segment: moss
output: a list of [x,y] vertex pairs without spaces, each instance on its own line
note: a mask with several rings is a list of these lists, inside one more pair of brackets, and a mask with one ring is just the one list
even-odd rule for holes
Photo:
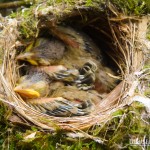
[[[150,135],[149,126],[148,122],[149,122],[148,118],[143,116],[148,116],[144,106],[140,103],[135,102],[130,105],[116,111],[116,112],[112,113],[112,117],[107,123],[96,125],[92,127],[86,131],[91,135],[105,139],[104,145],[100,144],[95,141],[91,139],[76,139],[76,142],[68,140],[65,135],[61,130],[55,134],[40,130],[34,126],[26,128],[19,126],[15,126],[7,121],[8,116],[11,114],[11,110],[6,107],[5,105],[1,104],[0,111],[0,149],[8,148],[12,150],[19,149],[25,150],[32,149],[38,149],[51,150],[55,149],[74,150],[78,150],[83,149],[87,150],[116,149],[122,148],[124,147],[128,149],[141,149],[141,145],[133,145],[131,141],[135,138],[134,137],[143,139],[145,135],[146,136]],[[38,32],[37,25],[38,21],[34,14],[36,6],[32,6],[32,7],[16,13],[12,14],[11,17],[17,18],[20,20],[19,29],[21,38],[27,39],[28,38],[33,38],[37,36]],[[130,14],[140,15],[149,12],[149,0],[113,0],[111,1],[118,9],[126,14]],[[86,0],[84,2],[84,6],[90,6],[95,7],[107,1]],[[73,6],[70,6],[68,4],[72,5],[76,3],[76,0],[56,0],[55,3],[62,3],[62,1],[69,6],[68,7],[65,11],[70,11]],[[51,0],[47,1],[47,5],[54,5],[54,3]],[[47,6],[43,6],[38,9],[43,9]],[[30,135],[32,135],[32,138],[26,138]]]
[[121,12],[121,11],[127,15],[132,15],[130,14],[135,15],[139,15],[146,14],[150,12],[150,1],[148,0],[112,0],[111,2],[117,7],[120,12]]
[[148,97],[150,97],[150,87],[144,91],[144,95]]
[[140,81],[142,89],[143,90],[140,89],[138,90],[142,90],[140,92],[142,91],[143,95],[148,96],[146,97],[150,97],[150,70],[149,72],[150,68],[150,62],[149,55],[147,59],[145,62],[143,69],[143,73],[141,78]]
[[150,121],[147,115],[147,112],[145,108],[141,103],[137,102],[133,102],[130,106],[127,106],[123,108],[116,111],[117,112],[112,113],[112,119],[102,126],[95,126],[90,133],[94,135],[98,136],[102,138],[105,138],[105,144],[108,150],[109,149],[119,149],[125,147],[128,149],[142,149],[142,144],[136,145],[134,140],[135,138],[141,140],[139,139],[144,139],[144,137],[145,137],[149,138],[150,132],[149,127],[149,123]]
[[[142,141],[144,138],[149,139],[150,132],[149,127],[149,123],[150,121],[148,117],[147,112],[145,108],[140,102],[134,102],[130,105],[122,108],[112,113],[112,117],[110,120],[103,124],[96,125],[84,132],[86,132],[95,137],[100,137],[98,138],[104,139],[104,144],[97,143],[97,142],[91,139],[80,138],[76,139],[67,138],[65,132],[60,130],[56,133],[43,131],[34,126],[28,127],[24,127],[20,125],[18,126],[12,124],[7,121],[8,116],[10,116],[12,111],[6,105],[1,104],[0,111],[0,149],[6,149],[9,147],[10,150],[26,150],[30,149],[37,150],[53,150],[57,149],[64,150],[79,150],[83,149],[88,150],[96,150],[115,149],[119,149],[125,147],[128,149],[141,149],[142,147]],[[141,145],[136,145],[135,139],[138,139],[141,143]]]
[[21,11],[19,11],[10,15],[12,18],[16,18],[21,21],[18,22],[20,22],[18,26],[19,29],[18,30],[20,33],[21,38],[26,39],[31,38],[35,38],[37,36],[38,32],[37,25],[38,21],[34,14],[34,8],[35,8],[33,5],[32,7],[24,9]]
[[[122,142],[123,145],[128,142],[130,146],[132,138],[135,137],[140,138],[144,138],[144,136],[148,136],[150,134],[148,122],[148,117],[144,118],[141,117],[148,114],[147,113],[144,107],[141,103],[137,102],[133,102],[131,106],[127,107],[125,112],[121,118],[120,118],[121,120],[119,122],[119,126],[117,126],[114,136],[113,140],[110,142],[114,142],[119,144],[118,141]],[[140,147],[143,145],[138,145],[140,149]]]
[[[7,118],[11,111],[7,106],[0,102],[0,149],[4,149],[6,144],[7,145],[9,145],[5,143],[8,143],[9,137],[9,135],[12,130],[8,123]],[[12,147],[13,143],[10,142],[9,146]]]
[[150,25],[149,25],[147,30],[146,37],[149,41],[150,39]]
[[[81,5],[82,7],[86,6],[87,7],[99,8],[99,9],[107,5],[107,1],[105,0],[97,1],[99,0],[84,0],[80,3],[75,0],[59,0],[53,1],[49,0],[46,2],[44,2],[40,0],[34,2],[34,5],[29,8],[26,8],[22,10],[15,13],[11,14],[11,17],[14,17],[20,20],[19,29],[21,37],[25,39],[30,38],[35,38],[38,34],[38,27],[37,29],[38,20],[35,16],[34,14],[38,7],[38,11],[44,9],[49,6],[55,6],[60,5],[61,8],[63,5],[63,11],[66,12],[70,12],[75,8]],[[118,10],[124,12],[122,13],[128,14],[141,15],[150,12],[150,5],[148,0],[112,0],[111,3],[115,6],[116,6]],[[54,15],[58,16],[59,17],[60,13],[59,15],[56,9],[54,12],[53,10]],[[39,5],[39,4],[43,2],[43,5]]]
[[[94,8],[99,7],[104,4],[104,0],[99,1],[97,0],[83,0],[83,1],[81,4],[79,3],[75,0],[59,0],[53,1],[49,0],[44,2],[40,0],[34,2],[34,3],[35,4],[28,8],[25,8],[21,10],[11,14],[10,17],[15,18],[19,21],[18,28],[18,29],[20,33],[20,39],[32,39],[38,36],[38,23],[39,21],[36,15],[34,14],[38,11],[39,13],[40,11],[43,13],[47,12],[47,14],[52,13],[53,13],[55,17],[59,18],[62,14],[60,12],[63,6],[63,13],[65,14],[69,14],[75,8],[81,5],[82,4],[82,7],[87,6],[85,7],[90,7]],[[50,10],[46,8],[50,6],[54,6],[58,7],[51,12],[50,11]],[[60,6],[60,10],[59,11],[58,6]],[[42,5],[38,5],[41,3],[42,3]]]

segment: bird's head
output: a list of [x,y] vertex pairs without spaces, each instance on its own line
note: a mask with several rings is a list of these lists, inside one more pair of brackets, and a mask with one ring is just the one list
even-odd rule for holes
[[[49,83],[47,79],[46,81],[46,79],[42,73],[30,75],[28,75],[21,77],[18,83],[18,84],[14,89],[15,93],[16,92],[22,97],[26,99],[38,98],[40,97],[47,96],[49,91]],[[43,79],[42,77],[43,75]]]
[[16,58],[16,60],[21,60],[26,61],[33,65],[38,65],[38,61],[37,63],[36,59],[34,59],[35,54],[31,52],[24,52],[26,53],[19,54]]

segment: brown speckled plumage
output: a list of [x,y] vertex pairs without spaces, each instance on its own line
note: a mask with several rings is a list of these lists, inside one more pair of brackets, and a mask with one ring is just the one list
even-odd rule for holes
[[[40,38],[36,39],[33,45],[29,49],[28,46],[24,53],[22,53],[15,58],[18,60],[22,60],[27,61],[33,65],[50,65],[57,64],[57,60],[58,61],[63,58],[63,57],[65,50],[65,44],[61,41],[55,38],[50,39],[48,38]],[[36,62],[37,63],[32,63],[32,61]]]
[[27,102],[30,106],[35,108],[41,112],[44,113],[51,115],[58,116],[75,116],[86,115],[93,111],[96,105],[101,99],[98,95],[98,92],[97,95],[91,91],[87,92],[88,91],[82,91],[78,89],[74,86],[66,86],[64,85],[60,82],[56,82],[52,84],[53,86],[51,89],[51,93],[49,98],[44,98],[27,100]]
[[[109,75],[110,74],[114,75],[113,71],[102,64],[102,56],[101,51],[92,40],[91,38],[81,32],[80,33],[74,29],[70,27],[56,26],[50,26],[49,29],[50,33],[56,38],[49,39],[45,38],[39,38],[35,40],[34,46],[27,51],[22,55],[17,56],[17,59],[27,61],[33,65],[38,65],[34,68],[37,70],[37,75],[34,73],[30,73],[25,79],[26,81],[21,83],[27,83],[24,85],[29,85],[31,88],[40,93],[40,96],[35,99],[35,97],[26,98],[26,102],[32,107],[40,111],[49,115],[60,116],[75,116],[86,115],[93,111],[98,102],[102,99],[100,95],[110,92],[114,88],[116,84],[116,79]],[[37,87],[39,81],[45,82],[42,90]],[[59,65],[58,73],[52,66],[50,69],[49,65]],[[91,86],[92,83],[92,90],[87,88],[82,88],[82,85],[87,86]],[[26,58],[24,54],[27,54],[30,53]],[[75,72],[70,72],[74,69]],[[48,65],[43,67],[42,65]],[[69,74],[69,76],[66,75]]]

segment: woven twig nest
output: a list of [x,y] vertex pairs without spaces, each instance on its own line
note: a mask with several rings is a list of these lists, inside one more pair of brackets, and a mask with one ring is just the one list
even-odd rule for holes
[[1,31],[0,44],[2,49],[4,53],[3,57],[3,61],[0,70],[1,98],[2,101],[12,106],[14,111],[24,120],[26,124],[31,125],[35,125],[43,129],[54,131],[61,129],[69,131],[79,131],[84,130],[92,126],[96,125],[100,125],[106,122],[111,118],[111,114],[115,111],[122,107],[131,102],[131,99],[138,84],[138,76],[136,76],[135,72],[140,70],[143,66],[143,64],[145,57],[144,46],[140,43],[139,38],[139,20],[135,18],[130,18],[123,16],[118,17],[115,9],[110,6],[107,13],[105,13],[97,8],[97,9],[91,7],[87,8],[83,7],[76,7],[72,8],[69,12],[61,11],[65,8],[57,6],[40,9],[40,5],[33,9],[34,16],[37,20],[37,26],[34,36],[38,35],[36,31],[41,31],[42,26],[46,26],[46,21],[50,22],[55,20],[58,23],[64,23],[69,25],[80,26],[88,35],[91,30],[94,34],[89,36],[96,42],[103,43],[102,51],[106,52],[106,58],[109,59],[111,58],[118,70],[120,70],[121,81],[96,107],[96,109],[90,114],[85,116],[69,117],[58,117],[50,116],[41,113],[28,106],[24,100],[17,94],[13,90],[16,84],[17,79],[20,77],[18,72],[19,68],[18,64],[15,58],[17,54],[16,49],[20,37],[19,34],[18,27],[23,20],[17,19],[2,18]]

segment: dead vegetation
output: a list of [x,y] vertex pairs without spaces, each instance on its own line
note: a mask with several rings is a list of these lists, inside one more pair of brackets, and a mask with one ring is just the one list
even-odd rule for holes
[[[0,70],[0,82],[2,85],[0,91],[0,100],[8,105],[12,106],[14,112],[15,112],[23,119],[18,122],[29,126],[36,125],[40,129],[47,131],[55,132],[61,130],[73,133],[80,133],[84,138],[91,139],[99,143],[105,143],[105,140],[93,135],[92,130],[95,131],[95,127],[99,125],[99,130],[103,129],[102,127],[108,123],[114,117],[112,114],[130,104],[136,99],[135,96],[139,96],[144,100],[144,95],[141,91],[141,81],[140,79],[149,75],[149,72],[143,71],[144,63],[146,59],[148,49],[146,44],[143,45],[143,39],[142,32],[146,33],[146,31],[141,30],[140,25],[142,18],[134,17],[129,17],[119,13],[113,5],[108,4],[106,13],[92,6],[88,7],[77,7],[68,9],[65,5],[44,7],[46,6],[40,5],[36,6],[32,11],[34,14],[34,28],[36,29],[29,32],[25,30],[29,29],[28,22],[21,19],[2,18],[0,43],[3,54],[4,52],[2,64]],[[16,47],[20,46],[19,40],[22,38],[32,38],[38,36],[42,30],[42,26],[46,27],[45,18],[49,22],[64,23],[69,25],[82,26],[82,30],[89,34],[90,29],[91,30],[98,35],[89,35],[97,42],[101,42],[105,41],[107,51],[105,54],[107,59],[111,59],[119,72],[119,75],[121,79],[120,83],[115,87],[113,91],[108,94],[106,98],[97,105],[96,110],[91,113],[90,115],[77,117],[58,117],[50,116],[40,113],[27,105],[20,96],[16,94],[13,90],[19,77],[19,66],[15,59],[17,54]],[[146,23],[145,25],[145,30],[147,29]],[[74,137],[71,134],[67,136]]]

